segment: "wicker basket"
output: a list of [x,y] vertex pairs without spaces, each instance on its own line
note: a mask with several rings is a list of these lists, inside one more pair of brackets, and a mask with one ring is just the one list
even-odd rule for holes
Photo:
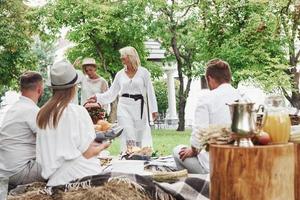
[[154,172],[152,177],[153,177],[154,180],[158,182],[167,182],[172,183],[177,181],[182,178],[186,178],[188,175],[188,171],[185,169],[183,170],[171,172]]

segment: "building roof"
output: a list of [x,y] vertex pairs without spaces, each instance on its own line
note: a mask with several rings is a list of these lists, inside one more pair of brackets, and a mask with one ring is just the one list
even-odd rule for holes
[[165,58],[165,54],[166,50],[165,49],[161,49],[161,43],[159,41],[151,39],[150,39],[145,42],[144,43],[146,49],[149,53],[147,60],[154,60],[158,61],[163,59]]

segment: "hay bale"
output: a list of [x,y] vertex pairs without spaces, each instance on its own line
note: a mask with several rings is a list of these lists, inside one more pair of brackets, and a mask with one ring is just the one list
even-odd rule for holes
[[138,190],[131,185],[123,182],[118,183],[114,182],[109,182],[103,186],[92,188],[78,192],[76,191],[72,192],[68,192],[63,195],[63,200],[88,200],[92,199],[97,200],[121,200],[125,199],[130,200],[150,200],[150,197],[145,193],[139,190]]
[[133,185],[129,183],[112,181],[113,182],[109,182],[102,186],[86,189],[82,189],[74,191],[64,192],[60,192],[52,196],[48,196],[43,194],[39,194],[38,190],[43,188],[37,188],[33,191],[28,191],[23,194],[18,195],[14,196],[8,196],[8,200],[66,200],[92,200],[90,199],[97,200],[124,200],[122,199],[131,200],[151,200],[151,197],[143,191],[137,188]]

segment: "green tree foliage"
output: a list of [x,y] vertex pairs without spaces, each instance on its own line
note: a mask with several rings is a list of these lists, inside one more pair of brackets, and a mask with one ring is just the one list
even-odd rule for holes
[[[154,83],[153,83],[157,101],[158,107],[158,111],[159,113],[164,115],[164,117],[166,113],[168,108],[168,91],[167,84],[166,80],[162,79],[158,79],[160,80],[155,80]],[[175,78],[175,89],[176,101],[176,105],[177,111],[179,108],[179,80],[178,82]]]
[[27,13],[31,10],[20,0],[6,0],[4,1],[0,1],[0,78],[0,87],[1,93],[10,88],[17,88],[18,77],[21,73],[27,69],[35,69],[36,58],[32,52],[31,45],[33,41],[31,37],[32,33],[30,27],[30,22],[27,18]]
[[235,84],[242,80],[253,80],[259,83],[262,88],[268,92],[273,92],[281,89],[286,97],[294,107],[300,108],[300,96],[298,87],[299,83],[299,72],[297,72],[296,66],[299,60],[300,53],[299,49],[297,50],[295,44],[297,37],[299,37],[300,7],[296,0],[249,1],[229,0],[221,0],[219,1],[203,1],[198,5],[201,11],[201,22],[203,29],[199,35],[198,41],[201,41],[202,46],[199,55],[199,60],[208,60],[216,57],[221,58],[229,62],[232,68]]
[[[177,60],[177,67],[180,84],[179,91],[179,125],[177,130],[184,130],[184,110],[188,93],[190,88],[190,83],[193,77],[197,76],[203,72],[204,63],[213,58],[220,58],[228,62],[231,66],[233,74],[233,83],[236,85],[242,80],[258,82],[265,91],[273,91],[282,88],[288,90],[294,86],[298,86],[299,76],[294,73],[290,73],[289,63],[286,58],[286,51],[285,46],[289,47],[294,46],[295,37],[297,36],[299,16],[297,14],[298,8],[292,0],[288,1],[284,0],[278,1],[244,1],[236,0],[180,1],[172,0],[170,1],[156,0],[151,1],[153,13],[153,20],[152,24],[154,35],[162,40],[169,54],[168,58]],[[299,58],[299,54],[290,48],[289,51],[293,57]],[[288,29],[284,31],[280,30],[285,27],[282,20],[282,15],[284,15]],[[185,84],[183,76],[187,77],[187,81]],[[294,26],[295,32],[291,31]],[[286,32],[284,38],[282,33]],[[299,98],[296,102],[300,102]]]
[[[55,49],[53,44],[51,43],[41,41],[39,38],[35,38],[35,43],[33,46],[33,51],[36,56],[37,56],[38,60],[37,64],[38,68],[38,70],[42,75],[43,78],[45,82],[46,83],[48,79],[48,67],[52,65],[54,58],[54,51]],[[49,99],[52,95],[52,92],[50,88],[45,84],[44,87],[44,92],[42,97],[38,103],[39,108],[40,107],[44,105]]]
[[239,81],[250,78],[260,83],[266,91],[270,91],[277,87],[282,86],[286,87],[289,83],[289,77],[283,72],[288,68],[284,50],[281,39],[278,34],[278,22],[277,17],[269,6],[268,2],[259,1],[257,2],[233,0],[221,0],[219,1],[202,1],[199,7],[201,11],[201,22],[202,30],[198,40],[201,41],[201,50],[198,55],[200,60],[208,60],[216,57],[226,60],[231,66],[234,78],[234,84],[237,85]]
[[299,82],[300,74],[296,67],[299,62],[300,54],[300,49],[296,47],[296,41],[300,39],[299,24],[300,26],[300,2],[297,0],[283,0],[279,1],[275,1],[271,4],[273,9],[276,13],[278,17],[280,23],[279,30],[280,35],[288,55],[289,68],[284,71],[289,76],[289,80],[291,91],[290,93],[285,87],[281,87],[282,90],[285,96],[289,101],[291,105],[299,109],[300,109],[300,103]]
[[167,88],[167,84],[165,80],[156,80],[158,81],[154,81],[154,87],[157,101],[158,107],[158,112],[161,114],[165,114],[167,110],[168,106],[168,101]]
[[[119,49],[126,46],[132,46],[136,48],[139,54],[143,66],[149,69],[153,77],[161,75],[161,70],[159,66],[146,61],[147,52],[145,51],[144,42],[146,40],[147,26],[145,26],[147,19],[145,13],[147,2],[138,0],[121,0],[117,1],[113,0],[58,0],[51,1],[45,6],[36,10],[31,17],[37,20],[35,26],[40,33],[42,39],[51,41],[59,35],[59,32],[63,27],[68,29],[67,39],[75,44],[67,53],[67,56],[71,62],[78,58],[91,57],[95,58],[100,67],[98,67],[99,74],[105,78],[110,83],[113,79],[116,73],[123,67],[120,60]],[[111,106],[110,120],[114,121],[116,117],[116,101]]]
[[153,65],[149,65],[146,61],[146,53],[144,48],[144,44],[147,28],[144,24],[146,23],[145,10],[146,2],[137,0],[121,1],[97,0],[57,0],[49,3],[41,9],[38,9],[36,14],[32,17],[38,17],[39,24],[35,24],[43,34],[45,39],[50,39],[57,35],[58,31],[63,27],[69,28],[67,38],[76,45],[68,51],[68,58],[72,61],[79,57],[94,57],[101,67],[99,69],[100,73],[104,78],[112,80],[117,72],[122,68],[118,51],[121,48],[129,45],[135,47],[138,51],[143,65],[153,71],[153,74],[161,74],[159,66]]

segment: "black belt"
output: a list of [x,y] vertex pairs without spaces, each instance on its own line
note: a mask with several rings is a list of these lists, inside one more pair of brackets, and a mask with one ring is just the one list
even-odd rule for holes
[[131,98],[135,100],[135,101],[140,100],[141,100],[141,120],[143,116],[144,101],[143,95],[139,94],[133,94],[133,95],[131,94],[125,93],[120,96],[124,97]]

